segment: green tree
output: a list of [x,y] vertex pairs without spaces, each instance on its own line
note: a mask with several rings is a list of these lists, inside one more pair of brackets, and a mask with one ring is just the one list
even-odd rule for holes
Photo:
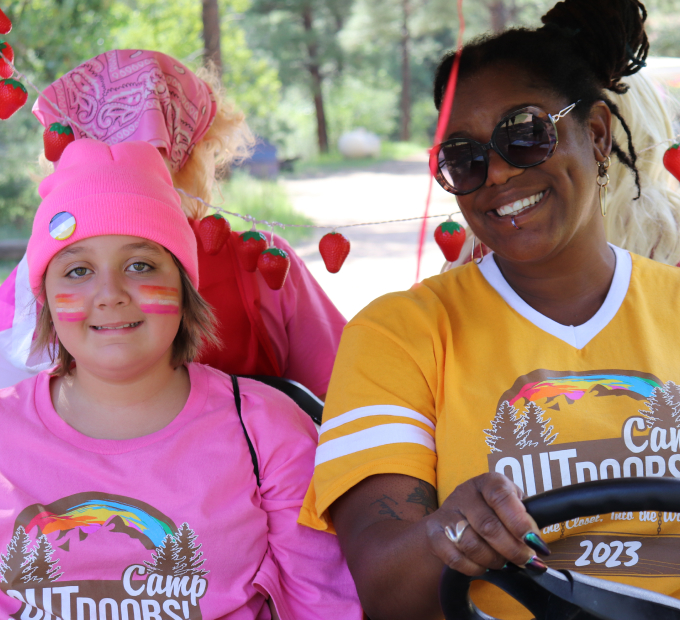
[[341,73],[344,65],[343,51],[338,41],[338,36],[343,27],[351,9],[351,1],[344,0],[254,0],[250,10],[249,38],[254,46],[264,51],[278,69],[280,79],[287,84],[304,84],[311,95],[316,118],[318,148],[320,152],[328,152],[329,146],[327,122],[324,100],[324,81],[330,77]]

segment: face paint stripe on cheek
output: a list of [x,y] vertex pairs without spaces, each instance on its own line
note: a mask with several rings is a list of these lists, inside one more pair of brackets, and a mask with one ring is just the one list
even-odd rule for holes
[[72,322],[85,321],[86,315],[82,297],[72,294],[57,294],[55,297],[55,308],[58,319],[63,322]]
[[143,285],[139,287],[142,297],[140,303],[140,308],[144,313],[159,314],[178,314],[179,310],[179,291],[177,288],[161,286]]

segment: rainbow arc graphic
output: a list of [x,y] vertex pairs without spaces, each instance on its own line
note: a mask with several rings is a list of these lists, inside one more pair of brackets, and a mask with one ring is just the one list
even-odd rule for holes
[[175,534],[170,525],[150,515],[140,508],[119,502],[108,500],[90,500],[73,507],[60,514],[44,511],[35,516],[27,526],[25,531],[29,532],[34,528],[39,528],[45,536],[57,532],[65,533],[78,528],[88,534],[94,533],[115,517],[119,517],[126,526],[135,530],[150,539],[157,548],[166,536]]

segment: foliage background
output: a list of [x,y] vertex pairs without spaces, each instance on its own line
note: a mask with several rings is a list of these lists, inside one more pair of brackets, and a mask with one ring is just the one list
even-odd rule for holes
[[[409,6],[411,122],[411,141],[425,146],[431,138],[436,119],[431,100],[431,81],[438,59],[444,51],[454,46],[458,25],[453,0],[219,0],[224,83],[229,93],[245,111],[253,130],[277,144],[282,158],[314,159],[318,153],[314,102],[311,96],[309,45],[316,45],[330,148],[344,131],[362,126],[390,141],[399,136],[401,76],[401,43],[404,26],[404,7]],[[168,53],[194,68],[200,64],[203,52],[201,2],[194,0],[0,0],[15,26],[6,39],[14,48],[17,68],[41,88],[88,58],[111,48],[149,48]],[[29,91],[29,103],[5,123],[0,123],[0,238],[26,236],[37,200],[36,181],[41,176],[37,161],[42,147],[42,128],[29,111],[36,95]],[[502,9],[506,25],[535,24],[554,0],[469,0],[465,1],[466,40],[491,28]],[[653,55],[680,56],[680,0],[647,0]],[[311,30],[304,29],[301,15],[305,9],[313,15]]]

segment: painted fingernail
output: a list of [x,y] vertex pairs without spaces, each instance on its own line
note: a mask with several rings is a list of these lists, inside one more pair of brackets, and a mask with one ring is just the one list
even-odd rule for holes
[[536,556],[533,556],[524,566],[524,568],[536,573],[540,574],[546,572],[548,567]]
[[539,535],[532,531],[531,531],[525,535],[523,539],[526,545],[530,547],[534,551],[543,555],[550,555],[551,551],[545,542],[544,542]]

